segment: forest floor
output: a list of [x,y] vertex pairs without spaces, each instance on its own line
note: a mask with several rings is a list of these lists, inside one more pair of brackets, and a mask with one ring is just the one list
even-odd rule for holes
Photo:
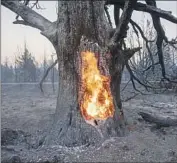
[[[47,132],[46,130],[51,124],[52,115],[54,114],[56,105],[56,99],[57,95],[51,92],[51,85],[45,85],[45,94],[41,94],[37,85],[27,84],[28,85],[23,84],[13,85],[9,84],[7,85],[2,85],[1,114],[1,156],[2,162],[28,162],[44,162],[44,160],[51,162],[128,162],[168,162],[170,161],[177,162],[177,126],[170,127],[156,128],[155,124],[152,124],[144,121],[138,113],[141,111],[153,112],[164,116],[177,117],[177,95],[169,92],[167,93],[159,94],[147,93],[150,95],[143,95],[139,94],[134,98],[123,103],[123,107],[130,132],[126,137],[112,138],[107,140],[98,147],[81,147],[69,148],[58,146],[53,146],[45,149],[42,147],[35,149],[36,136],[40,139],[43,132]],[[124,101],[133,95],[134,91],[130,88],[126,88],[122,93],[122,97]],[[29,141],[34,143],[34,148],[30,149],[28,145]],[[20,140],[20,144],[17,140],[16,139]]]

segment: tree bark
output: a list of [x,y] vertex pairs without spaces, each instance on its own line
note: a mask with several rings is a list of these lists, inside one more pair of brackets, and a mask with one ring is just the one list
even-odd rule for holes
[[[75,146],[97,144],[110,137],[123,136],[126,132],[120,96],[120,85],[122,72],[124,65],[124,61],[123,52],[120,50],[114,50],[111,55],[106,46],[109,40],[109,32],[111,29],[106,19],[104,11],[104,1],[81,1],[77,2],[71,1],[70,2],[64,1],[59,1],[58,20],[58,27],[57,32],[58,34],[57,45],[54,45],[57,53],[59,65],[58,67],[59,71],[59,80],[58,91],[57,106],[53,125],[50,132],[45,140],[45,144],[57,144],[67,146]],[[110,76],[111,80],[111,91],[113,98],[115,111],[114,116],[104,120],[86,121],[82,115],[79,103],[81,94],[79,91],[81,70],[81,52],[88,50],[94,52],[98,60],[99,69],[102,74]]]

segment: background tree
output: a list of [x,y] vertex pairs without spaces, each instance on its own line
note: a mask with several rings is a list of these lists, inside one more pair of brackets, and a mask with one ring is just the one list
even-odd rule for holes
[[[158,61],[158,54],[157,56],[158,51],[156,46],[157,36],[155,29],[154,30],[153,25],[148,19],[145,23],[145,18],[144,18],[141,25],[139,25],[135,22],[131,20],[131,25],[132,25],[128,35],[129,35],[128,40],[127,40],[130,47],[133,48],[136,44],[143,47],[142,48],[142,49],[131,58],[129,62],[134,75],[144,84],[146,88],[151,85],[151,86],[154,85],[154,81],[160,81],[163,77],[161,73],[161,68]],[[172,45],[163,43],[162,48],[164,59],[164,63],[166,68],[166,72],[168,75],[169,79],[174,79],[175,74],[173,70],[176,66],[175,59],[177,54],[175,53],[176,47],[172,43]],[[139,34],[137,30],[140,30],[141,36],[139,36]],[[174,67],[173,69],[171,68]]]
[[16,67],[18,74],[19,81],[28,82],[36,82],[36,65],[34,57],[33,58],[31,54],[28,50],[26,46],[26,42],[24,48],[24,53],[20,56],[17,58],[16,63]]
[[5,63],[3,64],[1,64],[1,79],[2,83],[7,83],[15,81],[14,80],[14,74],[13,67],[11,66],[9,66],[8,59],[6,56]]

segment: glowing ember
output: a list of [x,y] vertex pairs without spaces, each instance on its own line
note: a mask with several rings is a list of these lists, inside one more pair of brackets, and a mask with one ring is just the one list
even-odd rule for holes
[[82,99],[80,102],[80,106],[82,114],[86,120],[104,120],[108,118],[108,117],[112,117],[114,113],[114,109],[113,100],[110,89],[110,78],[105,76],[101,75],[97,66],[97,60],[94,54],[94,53],[88,51],[86,52],[82,52],[81,55],[82,60],[81,77],[81,89],[83,94],[82,95]]

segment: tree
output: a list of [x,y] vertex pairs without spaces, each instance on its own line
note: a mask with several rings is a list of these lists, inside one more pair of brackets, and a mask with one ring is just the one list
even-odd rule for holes
[[36,82],[36,65],[34,57],[32,57],[31,52],[30,54],[26,46],[26,42],[25,44],[24,49],[24,54],[23,54],[16,59],[16,67],[17,65],[16,69],[18,69],[18,73],[19,81],[28,82]]
[[[22,20],[16,20],[13,24],[21,24],[33,27],[39,29],[44,36],[53,44],[57,54],[59,75],[58,94],[56,111],[52,127],[43,144],[58,144],[68,146],[76,146],[86,144],[95,144],[109,137],[121,136],[126,133],[125,121],[120,96],[120,87],[122,72],[125,65],[130,74],[132,81],[137,79],[132,73],[131,67],[129,65],[128,61],[141,47],[131,49],[127,49],[124,39],[126,36],[129,22],[131,22],[131,15],[134,10],[147,12],[151,14],[154,27],[157,33],[157,39],[156,44],[158,52],[158,57],[162,72],[162,76],[167,80],[169,80],[166,74],[164,64],[162,46],[163,42],[174,44],[175,40],[169,41],[161,25],[160,18],[168,20],[177,24],[177,18],[173,16],[170,12],[157,8],[155,0],[146,0],[146,4],[141,3],[136,0],[126,0],[116,1],[112,0],[104,1],[58,1],[58,16],[57,21],[53,22],[48,20],[28,7],[16,1],[8,1],[2,0],[1,4],[17,14],[21,16]],[[111,24],[107,20],[105,13],[107,4],[114,4],[114,10],[116,29],[112,29]],[[96,99],[96,103],[99,103],[103,108],[103,113],[98,111],[100,107],[90,113],[88,109],[90,105],[86,104],[92,104],[90,101],[87,103],[87,99],[94,101],[94,94],[97,94]],[[96,90],[100,91],[98,94],[89,87],[89,81]],[[88,75],[87,67],[92,73]],[[120,9],[124,10],[123,11],[120,18]],[[99,69],[94,69],[97,64]],[[86,80],[92,76],[92,80]],[[105,99],[105,94],[107,95]]]
[[14,76],[13,67],[11,66],[9,66],[8,59],[6,56],[5,63],[3,64],[1,64],[1,81],[4,83],[13,82],[14,80]]

